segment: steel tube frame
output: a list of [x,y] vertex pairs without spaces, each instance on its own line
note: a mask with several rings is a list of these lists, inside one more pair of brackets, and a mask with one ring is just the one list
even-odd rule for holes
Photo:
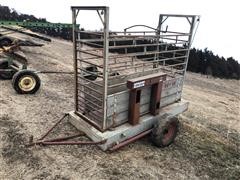
[[[72,8],[73,26],[73,44],[74,50],[73,55],[74,61],[75,83],[75,112],[84,119],[101,131],[105,131],[107,128],[107,112],[108,90],[115,87],[124,85],[124,82],[116,81],[109,83],[111,80],[136,74],[140,76],[142,72],[147,73],[163,71],[170,77],[185,75],[195,22],[196,16],[192,15],[178,15],[164,14],[159,16],[159,22],[156,29],[145,25],[137,25],[131,26],[123,31],[109,32],[109,8],[104,6],[74,6]],[[78,12],[84,10],[89,10],[96,11],[103,25],[103,31],[97,32],[76,30],[75,25]],[[169,17],[173,17],[186,18],[190,25],[190,32],[182,32],[162,30],[162,25],[167,21]],[[84,103],[94,108],[94,102],[96,99],[101,105],[102,114],[94,114],[104,117],[100,120],[101,125],[97,127],[96,123],[98,119],[91,119],[83,114],[77,109],[80,107],[84,109]],[[78,71],[83,72],[86,64],[98,67],[100,74],[97,75],[99,79],[91,84],[90,80],[84,80],[84,77]],[[95,36],[94,39],[76,39],[76,33],[83,33]],[[126,31],[137,26],[147,27],[155,31]],[[130,69],[131,70],[127,75],[119,74],[113,77],[110,76],[110,72],[120,71]],[[109,54],[109,50],[113,50],[115,49],[121,49],[124,54]],[[90,57],[82,57],[78,58],[78,53],[90,55]],[[93,48],[83,48],[82,44],[93,46]],[[131,48],[139,48],[138,52],[132,50]],[[139,40],[143,40],[143,44],[138,44]],[[93,93],[85,92],[86,88]],[[142,56],[142,59],[137,59],[138,56]],[[81,67],[78,67],[78,63],[82,65]],[[101,10],[104,14],[99,14]],[[187,47],[182,46],[186,43]],[[79,86],[84,87],[84,89],[79,87]],[[95,53],[99,51],[102,53]],[[93,74],[90,71],[89,74]],[[102,95],[100,99],[99,95]],[[100,109],[97,110],[99,113]]]
[[[131,48],[140,47],[147,47],[158,46],[169,45],[184,44],[182,43],[157,43],[153,44],[144,44],[128,45],[121,45],[109,46],[109,49],[118,49],[129,48],[133,47]],[[96,48],[92,49],[85,49],[85,51],[92,51],[101,50],[104,48]]]
[[[109,38],[109,42],[119,41],[134,40],[145,40],[149,39],[150,40],[154,39],[158,39],[158,36],[154,35],[148,36],[133,36],[123,35],[120,37],[121,36],[116,36],[115,38],[110,36]],[[84,43],[103,42],[103,39],[99,38],[100,39],[90,39],[78,40],[78,42]],[[167,38],[170,37],[174,37],[178,36],[182,37],[186,37],[189,35],[183,35],[174,34],[170,35],[161,35],[161,38],[166,39],[170,39],[170,40],[174,38]],[[185,41],[180,39],[179,41]],[[126,38],[123,38],[124,37]]]
[[104,17],[104,53],[103,51],[104,58],[103,67],[104,65],[103,71],[104,81],[104,85],[103,102],[103,122],[102,129],[104,129],[106,128],[107,112],[107,95],[108,85],[108,68],[109,50],[109,8],[107,7],[105,8]]
[[[123,66],[116,66],[109,69],[114,69],[116,72],[116,68],[118,71],[123,70],[134,68],[138,68],[143,66],[153,64],[157,62],[167,61],[165,60],[167,59],[161,60],[161,59],[159,60],[155,60],[151,61],[141,62],[138,63],[133,66],[129,65],[129,67]],[[172,60],[171,59],[173,60],[182,58],[186,58],[188,56],[182,56],[178,57],[168,58],[168,60]],[[173,65],[170,66],[178,66],[179,64],[173,64]],[[184,64],[185,64],[185,62],[181,62],[180,64]],[[168,66],[167,64],[166,66]],[[124,69],[121,69],[122,68]]]
[[[109,8],[104,6],[74,6],[72,7],[71,7],[73,15],[72,14],[73,21],[73,25],[77,24],[76,23],[76,19],[78,15],[78,12],[82,10],[96,10],[100,19],[103,24],[103,34],[98,34],[103,37],[103,49],[102,56],[100,55],[95,54],[85,50],[77,49],[77,47],[76,43],[81,43],[81,40],[76,40],[76,32],[77,32],[75,28],[73,28],[73,45],[74,49],[73,56],[74,61],[75,83],[75,111],[77,114],[79,105],[78,102],[78,91],[82,91],[82,93],[86,93],[79,89],[78,86],[78,69],[79,69],[84,72],[84,68],[78,68],[77,63],[78,65],[77,61],[81,61],[81,59],[77,58],[77,52],[79,52],[90,55],[95,56],[97,56],[94,58],[98,58],[103,59],[103,76],[98,76],[103,78],[103,87],[102,85],[103,90],[102,95],[103,95],[102,106],[103,122],[100,128],[101,129],[105,129],[106,127],[107,111],[107,101],[108,79],[108,70],[109,48]],[[93,42],[86,42],[93,45],[102,46]],[[88,85],[80,84],[86,88],[93,90],[93,88],[90,88],[86,86]],[[99,99],[91,94],[87,94],[95,99]],[[99,12],[100,10],[103,11],[103,18],[102,18],[100,13]],[[96,90],[94,90],[94,92],[99,92]],[[85,115],[80,115],[83,116]]]
[[157,52],[155,51],[151,51],[136,53],[130,53],[122,55],[111,55],[108,57],[112,58],[116,58],[131,57],[145,55],[151,55],[156,53],[157,54],[161,54],[168,53],[173,52],[171,53],[176,52],[187,51],[189,50],[187,47],[186,49],[170,50]]
[[74,72],[74,89],[75,93],[73,94],[75,94],[74,98],[75,108],[75,112],[79,111],[78,110],[78,92],[77,88],[78,84],[77,75],[78,70],[76,69],[78,68],[77,64],[77,60],[76,43],[76,32],[75,34],[76,29],[75,27],[77,14],[76,13],[76,9],[72,7],[72,25],[73,23],[72,30],[72,34],[73,40],[72,38],[73,44],[73,56]]

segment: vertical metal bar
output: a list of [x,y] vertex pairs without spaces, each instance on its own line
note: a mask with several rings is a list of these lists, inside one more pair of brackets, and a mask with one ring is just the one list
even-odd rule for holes
[[[160,39],[160,35],[162,27],[162,23],[163,17],[161,14],[159,17],[159,22],[157,30],[158,32],[157,31],[158,39],[157,44],[158,42],[157,48],[157,52],[161,51],[160,50],[159,47]],[[157,54],[157,60],[159,60],[159,54],[158,52]],[[158,64],[159,66],[159,61]]]
[[194,28],[195,26],[195,20],[196,16],[193,16],[192,19],[190,26],[190,28],[188,42],[187,48],[188,48],[187,54],[185,59],[185,63],[184,76],[183,74],[185,80],[185,76],[187,68],[188,61],[190,52],[190,48],[192,40]]
[[[186,73],[188,61],[190,52],[190,48],[192,40],[194,28],[195,28],[195,17],[197,16],[193,16],[192,19],[190,26],[189,36],[188,41],[187,49],[188,47],[188,49],[184,63],[185,63],[184,67],[183,78],[183,82],[185,79]],[[182,84],[180,93],[182,93],[183,89],[183,85]]]
[[158,29],[157,27],[158,32],[159,36],[162,28],[162,25],[163,15],[160,14],[159,18]]
[[108,81],[108,67],[109,49],[109,9],[107,6],[106,9],[104,11],[104,43],[103,62],[103,75],[104,79],[103,81],[104,85],[103,94],[103,120],[102,129],[104,130],[106,128],[107,114],[107,99]]
[[76,26],[76,9],[72,8],[72,21],[73,27],[72,25],[73,45],[73,58],[74,74],[74,87],[75,95],[74,99],[75,107],[75,112],[79,111],[78,110],[78,92],[77,88],[78,84],[77,79],[77,59],[76,42],[76,34],[75,30]]

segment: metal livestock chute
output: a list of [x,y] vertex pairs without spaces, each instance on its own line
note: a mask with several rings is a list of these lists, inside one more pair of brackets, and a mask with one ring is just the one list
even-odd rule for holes
[[[183,83],[188,61],[189,52],[196,25],[199,20],[199,16],[191,15],[183,15],[161,14],[157,28],[153,28],[145,25],[135,25],[118,32],[110,32],[109,23],[109,7],[72,7],[73,26],[74,28],[80,11],[96,11],[102,23],[103,27],[103,31],[81,31],[73,28],[73,50],[75,79],[75,110],[70,113],[69,121],[78,129],[83,132],[91,139],[96,142],[105,142],[99,145],[102,150],[114,150],[139,138],[147,134],[151,133],[151,137],[154,144],[160,147],[165,147],[172,143],[176,135],[178,128],[178,121],[177,116],[188,109],[188,102],[181,100],[181,96],[183,88]],[[187,26],[188,24],[187,32],[169,31],[168,26],[163,30],[164,25],[171,18],[176,20],[184,19]],[[135,27],[150,28],[150,30],[134,31],[130,30]],[[94,81],[83,76],[87,73],[97,77]],[[92,34],[96,38],[84,38],[83,34]],[[95,67],[96,71],[86,71],[86,67]]]
[[[191,43],[196,30],[196,26],[199,21],[199,16],[191,15],[181,15],[161,14],[159,17],[159,22],[156,28],[151,27],[144,25],[134,25],[121,31],[116,32],[110,31],[109,24],[109,8],[104,6],[72,6],[73,32],[73,51],[74,69],[75,107],[74,111],[68,113],[62,118],[44,135],[39,140],[32,144],[52,145],[75,144],[88,145],[92,144],[97,145],[103,150],[115,150],[144,136],[150,133],[153,144],[159,147],[164,147],[170,145],[174,140],[177,134],[179,124],[178,115],[182,113],[188,109],[188,103],[181,99],[183,84],[187,66]],[[74,126],[91,140],[86,142],[80,141],[63,141],[70,138],[68,137],[50,140],[43,140],[66,116],[69,121]],[[94,11],[99,18],[103,28],[99,31],[93,31],[81,30],[74,28],[82,11]],[[186,25],[185,31],[172,30],[165,24],[172,18],[177,25],[178,19],[183,20],[181,26]],[[131,30],[134,28],[141,28],[141,30]],[[174,28],[178,29],[179,27],[175,25]],[[85,15],[81,18],[88,18]]]

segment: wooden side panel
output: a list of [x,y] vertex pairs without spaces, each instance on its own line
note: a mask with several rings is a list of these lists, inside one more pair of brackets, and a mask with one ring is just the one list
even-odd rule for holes
[[[114,126],[116,126],[125,122],[128,120],[129,98],[129,91],[123,91],[125,92],[120,92],[109,96],[108,99],[108,110],[107,108],[108,116],[108,120],[109,124],[114,124]],[[160,112],[162,107],[166,106],[175,102],[179,101],[181,98],[182,83],[183,79],[181,78],[177,78],[179,79],[173,79],[164,81],[162,89],[160,105]],[[149,112],[149,105],[150,101],[151,87],[142,89],[141,93],[140,112],[140,116]]]

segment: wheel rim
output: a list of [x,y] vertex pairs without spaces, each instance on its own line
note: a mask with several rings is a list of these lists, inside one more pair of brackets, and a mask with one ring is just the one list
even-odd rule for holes
[[26,76],[22,77],[19,81],[19,88],[24,91],[26,92],[30,91],[34,89],[36,85],[36,80],[31,76]]
[[164,130],[163,135],[163,143],[165,144],[169,143],[172,139],[175,133],[177,127],[175,123],[172,123],[168,125],[168,127]]

